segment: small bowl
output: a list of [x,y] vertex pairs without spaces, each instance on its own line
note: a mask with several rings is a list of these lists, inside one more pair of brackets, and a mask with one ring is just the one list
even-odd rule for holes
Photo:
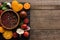
[[14,12],[14,11],[10,9],[5,11],[1,14],[1,25],[6,29],[13,29],[17,27],[20,21],[20,17],[19,17],[18,13]]

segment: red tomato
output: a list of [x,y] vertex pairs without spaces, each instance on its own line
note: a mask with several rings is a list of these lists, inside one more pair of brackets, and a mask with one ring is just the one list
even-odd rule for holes
[[24,21],[25,24],[28,24],[29,23],[29,19],[27,18],[25,18]]
[[27,24],[22,24],[21,27],[23,29],[27,29]]
[[25,36],[23,37],[28,37],[29,35],[29,34],[26,30],[23,35]]

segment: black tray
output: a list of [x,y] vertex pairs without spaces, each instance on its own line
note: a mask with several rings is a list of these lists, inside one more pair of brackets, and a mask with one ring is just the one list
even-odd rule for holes
[[[30,34],[28,38],[27,36],[27,38],[22,35],[20,38],[19,34],[17,38],[13,38],[9,40],[29,40],[30,36]],[[23,7],[23,10],[20,11],[26,11],[28,15],[27,17],[29,20],[28,26],[30,27],[30,8],[29,10],[25,10]],[[1,33],[0,34],[0,40],[6,40],[5,37],[4,39]],[[15,32],[17,28],[16,28],[11,31]],[[25,2],[20,2],[24,5]],[[12,8],[10,8],[7,6],[10,10]],[[22,19],[21,19],[22,21],[24,20]],[[20,25],[17,26],[20,27]],[[29,33],[31,32],[29,31],[28,31]],[[3,3],[2,1],[1,3]],[[1,9],[0,8],[0,10],[1,10]],[[19,13],[19,12],[18,11],[18,13]]]

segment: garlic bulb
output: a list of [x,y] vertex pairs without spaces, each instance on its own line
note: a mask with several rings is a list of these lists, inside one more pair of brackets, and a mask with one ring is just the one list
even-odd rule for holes
[[11,7],[11,3],[7,2],[7,4],[10,8]]
[[24,32],[24,30],[23,30],[19,28],[18,28],[16,32],[19,34],[23,34]]

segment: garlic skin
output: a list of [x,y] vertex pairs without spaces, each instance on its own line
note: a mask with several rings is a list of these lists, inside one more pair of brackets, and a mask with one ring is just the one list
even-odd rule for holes
[[28,25],[27,28],[28,31],[31,29]]
[[7,4],[10,8],[11,7],[11,3],[7,2]]
[[18,28],[16,32],[21,35],[22,34],[24,33],[24,30],[23,30],[19,28]]

